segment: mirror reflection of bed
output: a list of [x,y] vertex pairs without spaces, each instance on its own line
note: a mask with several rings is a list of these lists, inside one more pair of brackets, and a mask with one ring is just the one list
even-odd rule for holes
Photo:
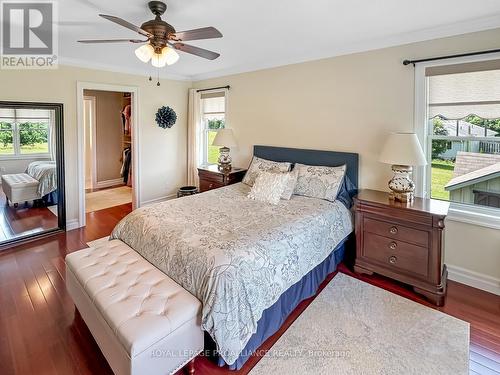
[[32,235],[42,233],[59,228],[58,191],[57,142],[56,118],[60,118],[61,113],[45,104],[40,109],[35,102],[30,109],[30,103],[10,103],[0,102],[0,242],[0,246],[5,242]]

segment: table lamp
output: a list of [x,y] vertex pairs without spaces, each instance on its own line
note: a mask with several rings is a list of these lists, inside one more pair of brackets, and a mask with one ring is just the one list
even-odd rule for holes
[[392,164],[392,168],[394,175],[388,184],[391,191],[391,199],[403,202],[411,202],[414,197],[414,193],[415,185],[411,178],[413,166],[420,166],[428,164],[417,137],[415,133],[391,133],[385,143],[379,158],[380,163]]
[[231,166],[230,147],[234,147],[238,145],[237,144],[233,134],[232,129],[225,128],[217,131],[217,133],[213,141],[212,146],[222,146],[219,150],[220,153],[218,159],[218,168],[220,172],[226,173],[230,172],[232,168]]

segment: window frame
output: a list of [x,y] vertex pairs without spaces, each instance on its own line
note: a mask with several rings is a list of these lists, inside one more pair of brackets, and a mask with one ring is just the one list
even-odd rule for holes
[[7,120],[11,123],[12,127],[11,131],[13,136],[13,146],[14,154],[0,154],[0,160],[17,160],[34,159],[38,159],[51,158],[52,152],[52,142],[50,141],[52,136],[52,128],[50,122],[50,117],[47,128],[48,132],[48,149],[47,153],[21,153],[20,134],[20,129],[19,125],[27,121],[22,122],[18,121],[17,117],[14,117],[13,119],[1,117],[0,121],[7,122]]
[[200,125],[201,135],[201,166],[208,166],[218,164],[216,163],[210,163],[208,160],[208,154],[209,146],[208,141],[209,131],[215,131],[217,132],[221,129],[208,129],[208,121],[205,121],[205,115],[224,115],[224,127],[227,127],[227,119],[228,97],[228,89],[222,90],[215,90],[203,91],[207,94],[212,93],[222,93],[224,98],[225,103],[224,107],[225,111],[223,112],[204,112],[203,105],[203,98],[200,98],[200,115],[201,127]]
[[[415,194],[420,197],[429,198],[431,179],[431,169],[430,158],[432,150],[432,139],[442,139],[451,140],[452,136],[443,136],[431,135],[429,130],[428,111],[427,105],[429,94],[429,79],[425,74],[426,68],[449,65],[496,60],[500,59],[500,53],[492,53],[487,55],[481,55],[453,58],[419,63],[415,65],[414,74],[415,97],[414,100],[414,130],[421,144],[427,159],[428,165],[414,168],[414,179],[416,187]],[[500,229],[500,210],[495,208],[470,204],[459,203],[450,201],[450,206],[447,218],[449,220],[477,225],[489,228]],[[491,141],[491,137],[454,137],[464,141],[470,140],[477,141],[486,139]]]

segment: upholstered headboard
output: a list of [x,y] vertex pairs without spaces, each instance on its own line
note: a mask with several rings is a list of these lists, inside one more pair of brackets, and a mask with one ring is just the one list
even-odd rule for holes
[[358,171],[359,155],[356,153],[302,149],[268,146],[258,145],[254,145],[254,156],[272,161],[298,163],[310,165],[333,166],[338,166],[346,164],[347,168],[346,173],[352,183],[358,188]]

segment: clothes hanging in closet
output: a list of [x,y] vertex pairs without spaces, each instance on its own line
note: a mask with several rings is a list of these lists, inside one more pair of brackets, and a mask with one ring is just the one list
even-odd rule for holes
[[127,134],[131,134],[131,125],[132,127],[131,120],[131,105],[127,104],[123,109],[121,113],[122,117],[123,129],[124,134],[129,135]]

